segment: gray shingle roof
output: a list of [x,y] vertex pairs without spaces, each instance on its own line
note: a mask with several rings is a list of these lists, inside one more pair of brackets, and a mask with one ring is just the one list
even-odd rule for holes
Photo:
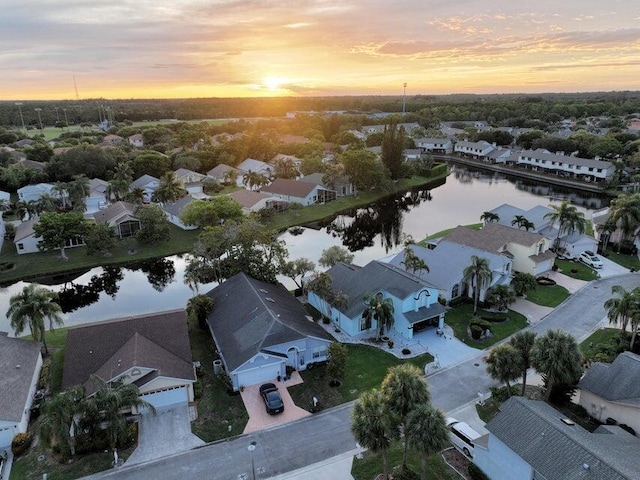
[[541,234],[527,232],[519,229],[493,223],[489,223],[480,230],[474,230],[467,227],[459,226],[450,232],[445,238],[445,240],[470,246],[491,252],[498,252],[505,244],[510,243],[526,246],[532,246],[544,238]]
[[127,214],[131,216],[135,216],[135,212],[137,208],[135,205],[127,202],[120,201],[113,204],[109,205],[106,209],[98,211],[94,213],[94,219],[97,223],[99,222],[108,223],[119,216]]
[[185,196],[173,203],[164,204],[161,208],[166,212],[172,215],[176,216],[180,216],[184,207],[195,200],[195,199],[189,196]]
[[613,165],[611,162],[577,157],[566,155],[555,154],[543,149],[538,149],[534,150],[522,150],[520,153],[520,157],[527,157],[554,162],[552,161],[568,164],[593,168],[607,169]]
[[640,355],[629,352],[622,352],[611,364],[601,363],[597,363],[589,368],[579,383],[579,387],[583,390],[591,392],[609,401],[619,401],[625,403],[631,403],[640,406]]
[[363,298],[367,294],[375,294],[381,291],[385,291],[399,299],[403,299],[430,284],[392,265],[376,261],[372,261],[364,267],[339,263],[327,271],[332,280],[332,284],[334,292],[342,292],[347,296],[348,302],[346,308],[339,309],[351,319],[364,310]]
[[0,332],[0,387],[0,421],[20,422],[27,402],[32,381],[40,354],[40,345],[29,341],[8,337],[6,332]]
[[640,469],[640,440],[617,427],[613,428],[600,429],[592,434],[578,425],[567,425],[561,420],[566,416],[544,402],[517,397],[513,397],[501,406],[501,412],[486,425],[487,429],[548,480],[576,480],[580,479],[599,480],[637,480]]
[[261,192],[271,193],[285,195],[298,198],[304,198],[320,185],[305,181],[298,181],[290,179],[276,178],[271,184],[261,188]]
[[150,175],[146,174],[140,177],[134,181],[130,184],[130,189],[141,188],[142,188],[153,182],[159,182],[159,179]]
[[161,375],[175,378],[195,380],[193,369],[190,343],[184,309],[147,315],[111,320],[70,328],[67,335],[62,383],[63,389],[75,385],[85,385],[92,373],[104,375],[103,380],[110,380],[133,366],[146,367],[158,370]]
[[239,273],[205,294],[214,301],[214,309],[209,315],[207,321],[227,368],[231,372],[253,357],[262,350],[276,345],[309,337],[314,337],[327,340],[332,340],[324,329],[314,322],[307,319],[307,313],[299,302],[281,284],[275,285],[257,280],[243,273]]

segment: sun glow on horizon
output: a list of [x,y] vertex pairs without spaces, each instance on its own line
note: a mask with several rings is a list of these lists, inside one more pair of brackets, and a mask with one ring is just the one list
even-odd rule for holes
[[289,82],[288,78],[273,76],[266,76],[263,82],[264,86],[271,91],[276,91],[282,89],[282,86],[288,84]]

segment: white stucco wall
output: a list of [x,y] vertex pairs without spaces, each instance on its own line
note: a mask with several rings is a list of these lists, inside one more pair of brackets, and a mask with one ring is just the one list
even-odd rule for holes
[[487,449],[476,444],[474,450],[474,463],[492,480],[511,480],[518,479],[527,480],[532,478],[533,470],[524,460],[515,453],[506,445],[496,437],[490,434]]
[[[16,250],[19,255],[39,252],[38,246],[39,240],[33,235],[24,238],[16,242],[15,243]],[[19,246],[21,243],[24,249],[20,249]]]
[[611,402],[585,390],[581,390],[579,404],[583,406],[591,416],[605,424],[607,418],[614,418],[620,424],[626,424],[635,430],[636,434],[640,434],[640,406],[627,405]]

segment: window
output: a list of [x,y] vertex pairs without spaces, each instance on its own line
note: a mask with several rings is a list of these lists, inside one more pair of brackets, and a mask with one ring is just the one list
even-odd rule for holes
[[18,250],[24,250],[24,245],[23,243],[19,243],[17,244]]
[[140,229],[140,222],[136,220],[129,220],[119,224],[120,234],[121,238],[134,236],[136,232]]
[[371,324],[371,319],[370,317],[364,318],[363,316],[360,320],[360,331],[365,331],[370,329],[372,325]]
[[455,284],[452,289],[451,298],[457,298],[459,295],[459,284]]
[[327,346],[325,345],[326,346],[315,347],[313,348],[312,357],[314,359],[316,359],[323,358],[327,356]]

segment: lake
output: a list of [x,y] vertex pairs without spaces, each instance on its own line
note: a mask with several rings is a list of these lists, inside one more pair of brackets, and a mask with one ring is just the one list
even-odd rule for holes
[[[607,206],[609,200],[605,197],[507,177],[501,174],[452,165],[452,175],[430,188],[422,188],[377,202],[367,207],[353,210],[331,220],[308,226],[298,236],[286,231],[280,238],[286,243],[291,259],[305,257],[317,262],[323,250],[332,245],[345,245],[355,254],[354,263],[362,265],[401,249],[404,236],[410,235],[417,241],[433,233],[459,225],[478,223],[481,214],[504,203],[508,203],[526,209],[539,205],[559,204],[563,199],[570,199],[589,219],[591,211]],[[96,268],[68,279],[48,279],[38,282],[60,293],[65,310],[74,310],[64,314],[65,324],[69,326],[96,321],[173,309],[183,308],[193,293],[183,280],[186,262],[183,256],[173,256],[154,261],[140,262],[120,268]],[[5,316],[11,296],[19,292],[26,283],[18,282],[0,290],[0,331],[12,331]],[[295,288],[291,279],[281,278],[287,288]],[[200,285],[200,292],[206,292],[216,284]]]

